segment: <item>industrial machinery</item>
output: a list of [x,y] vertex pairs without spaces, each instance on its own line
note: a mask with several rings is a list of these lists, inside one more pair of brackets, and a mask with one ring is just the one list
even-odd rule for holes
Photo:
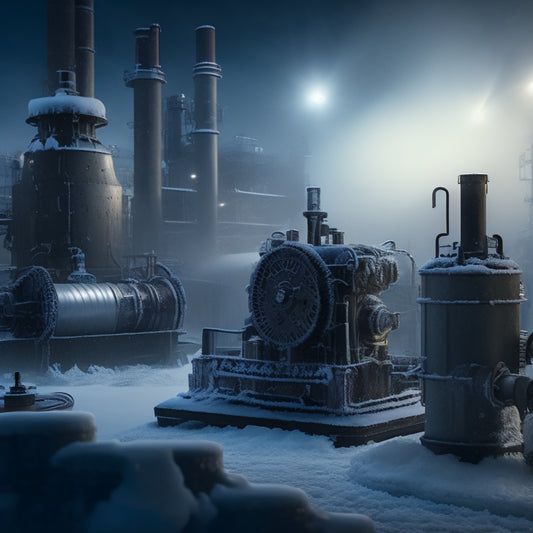
[[[387,335],[399,325],[399,315],[388,310],[379,295],[398,279],[394,250],[361,245],[343,245],[343,232],[329,227],[323,222],[328,214],[320,210],[320,189],[311,186],[308,190],[308,207],[304,214],[308,222],[307,244],[298,242],[298,232],[276,233],[263,246],[260,259],[251,276],[249,288],[249,317],[243,329],[232,332],[204,328],[201,356],[194,359],[189,392],[158,405],[154,410],[160,425],[174,424],[184,419],[197,419],[216,424],[245,425],[249,423],[302,430],[331,436],[338,445],[359,443],[422,430],[423,412],[419,402],[419,391],[410,387],[395,370],[387,348]],[[240,338],[242,347],[239,354],[230,352],[223,344],[232,333]]]
[[166,272],[162,275],[155,275],[145,280],[131,278],[118,281],[97,283],[93,276],[83,271],[76,271],[71,275],[72,283],[54,283],[49,271],[38,265],[23,271],[12,285],[3,288],[0,292],[0,325],[11,333],[0,341],[3,350],[2,365],[13,365],[25,369],[45,369],[52,364],[60,364],[64,370],[76,364],[82,369],[92,364],[116,364],[126,359],[128,363],[163,361],[175,352],[179,335],[182,331],[186,303],[184,291],[180,279]]
[[[44,369],[57,362],[65,369],[76,364],[82,368],[95,364],[112,364],[162,361],[177,355],[178,336],[182,331],[185,308],[185,296],[181,281],[166,267],[157,262],[151,250],[160,227],[160,152],[158,157],[159,179],[151,173],[151,165],[142,167],[144,182],[136,183],[136,203],[148,212],[144,218],[138,208],[136,232],[141,249],[133,248],[138,256],[147,261],[143,272],[125,260],[127,249],[133,247],[123,239],[123,190],[116,178],[111,154],[96,137],[96,129],[107,124],[104,104],[94,97],[93,0],[48,0],[48,66],[47,95],[30,101],[28,123],[38,129],[25,154],[21,178],[13,187],[13,215],[6,241],[12,253],[12,268],[4,268],[0,293],[0,367],[8,369]],[[158,52],[159,26],[140,32],[139,66],[143,68],[149,51]],[[139,69],[134,83],[143,87],[145,70]],[[158,189],[153,200],[153,181]],[[148,236],[140,230],[140,225],[149,232]],[[162,74],[156,80],[159,90]],[[144,45],[149,37],[151,47]]]
[[476,462],[485,456],[522,450],[521,420],[533,407],[533,387],[531,379],[522,374],[526,362],[520,356],[519,306],[523,299],[520,286],[520,271],[518,265],[504,256],[502,238],[498,235],[486,236],[486,196],[488,177],[482,174],[460,175],[461,203],[461,238],[450,254],[441,255],[440,238],[449,234],[448,191],[441,186],[433,191],[433,207],[439,190],[446,194],[446,231],[436,237],[436,257],[421,267],[422,353],[424,360],[423,385],[423,400],[426,410],[425,432],[421,440],[425,446],[437,453],[454,453],[465,460]]
[[10,386],[6,393],[4,387],[0,384],[0,413],[19,411],[39,411],[70,410],[74,405],[74,399],[70,394],[63,392],[54,392],[47,394],[38,394],[34,385],[27,386],[22,383],[21,379],[21,375],[18,371],[14,373],[14,385]]

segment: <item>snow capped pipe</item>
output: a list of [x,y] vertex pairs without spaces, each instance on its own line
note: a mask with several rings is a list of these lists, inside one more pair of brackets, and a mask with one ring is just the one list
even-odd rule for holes
[[161,229],[162,215],[161,195],[162,179],[161,165],[162,155],[162,84],[166,82],[166,77],[159,64],[159,44],[160,26],[156,23],[147,28],[138,28],[135,32],[136,39],[135,56],[135,70],[124,74],[125,85],[134,89],[134,195],[132,204],[134,248],[136,252],[143,253],[157,248],[157,239]]
[[77,90],[81,96],[94,97],[94,62],[95,58],[94,39],[94,0],[76,0],[75,11],[75,48],[76,70]]
[[74,0],[48,0],[47,9],[47,80],[46,95],[53,95],[58,86],[57,81],[57,70],[75,70],[75,13]]
[[208,253],[216,251],[216,238],[218,199],[218,137],[219,133],[217,122],[217,81],[221,76],[221,67],[216,63],[215,50],[215,28],[211,26],[201,26],[196,29],[196,63],[193,69],[193,74],[195,90],[195,101],[194,112],[195,128],[193,132],[193,143],[195,158],[195,172],[197,176],[199,238],[203,244],[205,249]]

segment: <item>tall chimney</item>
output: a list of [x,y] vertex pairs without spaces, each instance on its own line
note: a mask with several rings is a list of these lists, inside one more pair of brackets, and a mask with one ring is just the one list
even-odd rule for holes
[[197,176],[199,237],[207,253],[215,252],[216,246],[217,213],[218,203],[218,137],[219,133],[217,123],[217,81],[221,76],[221,67],[216,63],[215,54],[215,28],[211,26],[201,26],[196,29],[196,63],[193,69],[193,74],[195,90],[195,99],[194,112],[195,128],[192,132],[195,158],[195,172]]
[[134,195],[132,204],[133,222],[134,252],[145,253],[158,248],[158,241],[161,230],[162,216],[161,196],[162,178],[161,166],[162,158],[162,104],[161,95],[162,84],[166,82],[166,77],[159,64],[159,45],[160,25],[154,23],[148,28],[138,28],[135,32],[136,40],[135,71],[126,73],[124,78],[127,86],[134,88]]
[[57,71],[74,71],[76,62],[74,50],[75,34],[75,15],[74,0],[48,0],[47,7],[47,80],[46,95],[54,95],[55,91],[58,87],[58,76]]
[[94,4],[93,0],[76,0],[75,11],[75,49],[76,71],[76,78],[77,90],[81,96],[94,97],[94,63],[95,59],[94,38]]

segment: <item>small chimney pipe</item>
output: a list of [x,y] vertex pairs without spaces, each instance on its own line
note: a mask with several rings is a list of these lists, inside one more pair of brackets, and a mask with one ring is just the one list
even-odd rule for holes
[[320,187],[307,187],[307,210],[303,214],[307,219],[307,243],[316,246],[321,245],[322,227],[322,222],[327,216],[327,212],[321,211],[320,208]]
[[460,217],[461,221],[461,245],[465,257],[477,257],[483,259],[487,258],[488,252],[488,248],[486,232],[486,196],[488,180],[488,176],[484,174],[464,174],[459,176],[459,181],[461,193]]

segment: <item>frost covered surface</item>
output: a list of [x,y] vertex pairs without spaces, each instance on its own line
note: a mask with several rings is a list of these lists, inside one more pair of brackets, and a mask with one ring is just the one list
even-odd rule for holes
[[28,110],[29,118],[45,115],[56,114],[64,114],[68,113],[98,117],[105,120],[106,118],[106,112],[104,104],[99,100],[94,98],[79,96],[59,92],[53,96],[38,98],[30,100],[28,104]]
[[520,269],[517,263],[509,259],[504,259],[496,257],[490,257],[483,259],[474,257],[466,259],[463,265],[458,264],[457,257],[440,257],[429,260],[420,267],[419,273],[423,274],[429,272],[434,273],[453,274],[505,274],[510,273],[515,274],[520,273]]
[[69,146],[60,146],[57,140],[53,136],[49,136],[44,143],[38,138],[32,140],[27,150],[28,153],[36,152],[44,150],[65,150],[88,151],[108,154],[110,153],[102,144],[95,140],[83,139],[75,139]]
[[98,441],[114,438],[124,442],[143,440],[213,441],[223,445],[225,470],[243,475],[252,483],[276,483],[293,486],[304,491],[313,506],[328,512],[361,513],[371,517],[380,533],[398,533],[436,531],[459,532],[528,532],[533,530],[533,473],[520,457],[487,458],[476,465],[461,462],[451,455],[436,456],[419,443],[419,434],[355,448],[335,448],[327,437],[306,435],[298,431],[288,431],[250,426],[243,429],[206,427],[192,421],[176,427],[160,428],[152,412],[155,405],[188,389],[187,378],[191,365],[180,368],[151,369],[141,366],[114,370],[93,368],[87,374],[75,369],[63,374],[56,371],[42,378],[23,377],[26,383],[36,383],[40,394],[60,390],[72,394],[76,401],[76,409],[93,412],[98,426]]

